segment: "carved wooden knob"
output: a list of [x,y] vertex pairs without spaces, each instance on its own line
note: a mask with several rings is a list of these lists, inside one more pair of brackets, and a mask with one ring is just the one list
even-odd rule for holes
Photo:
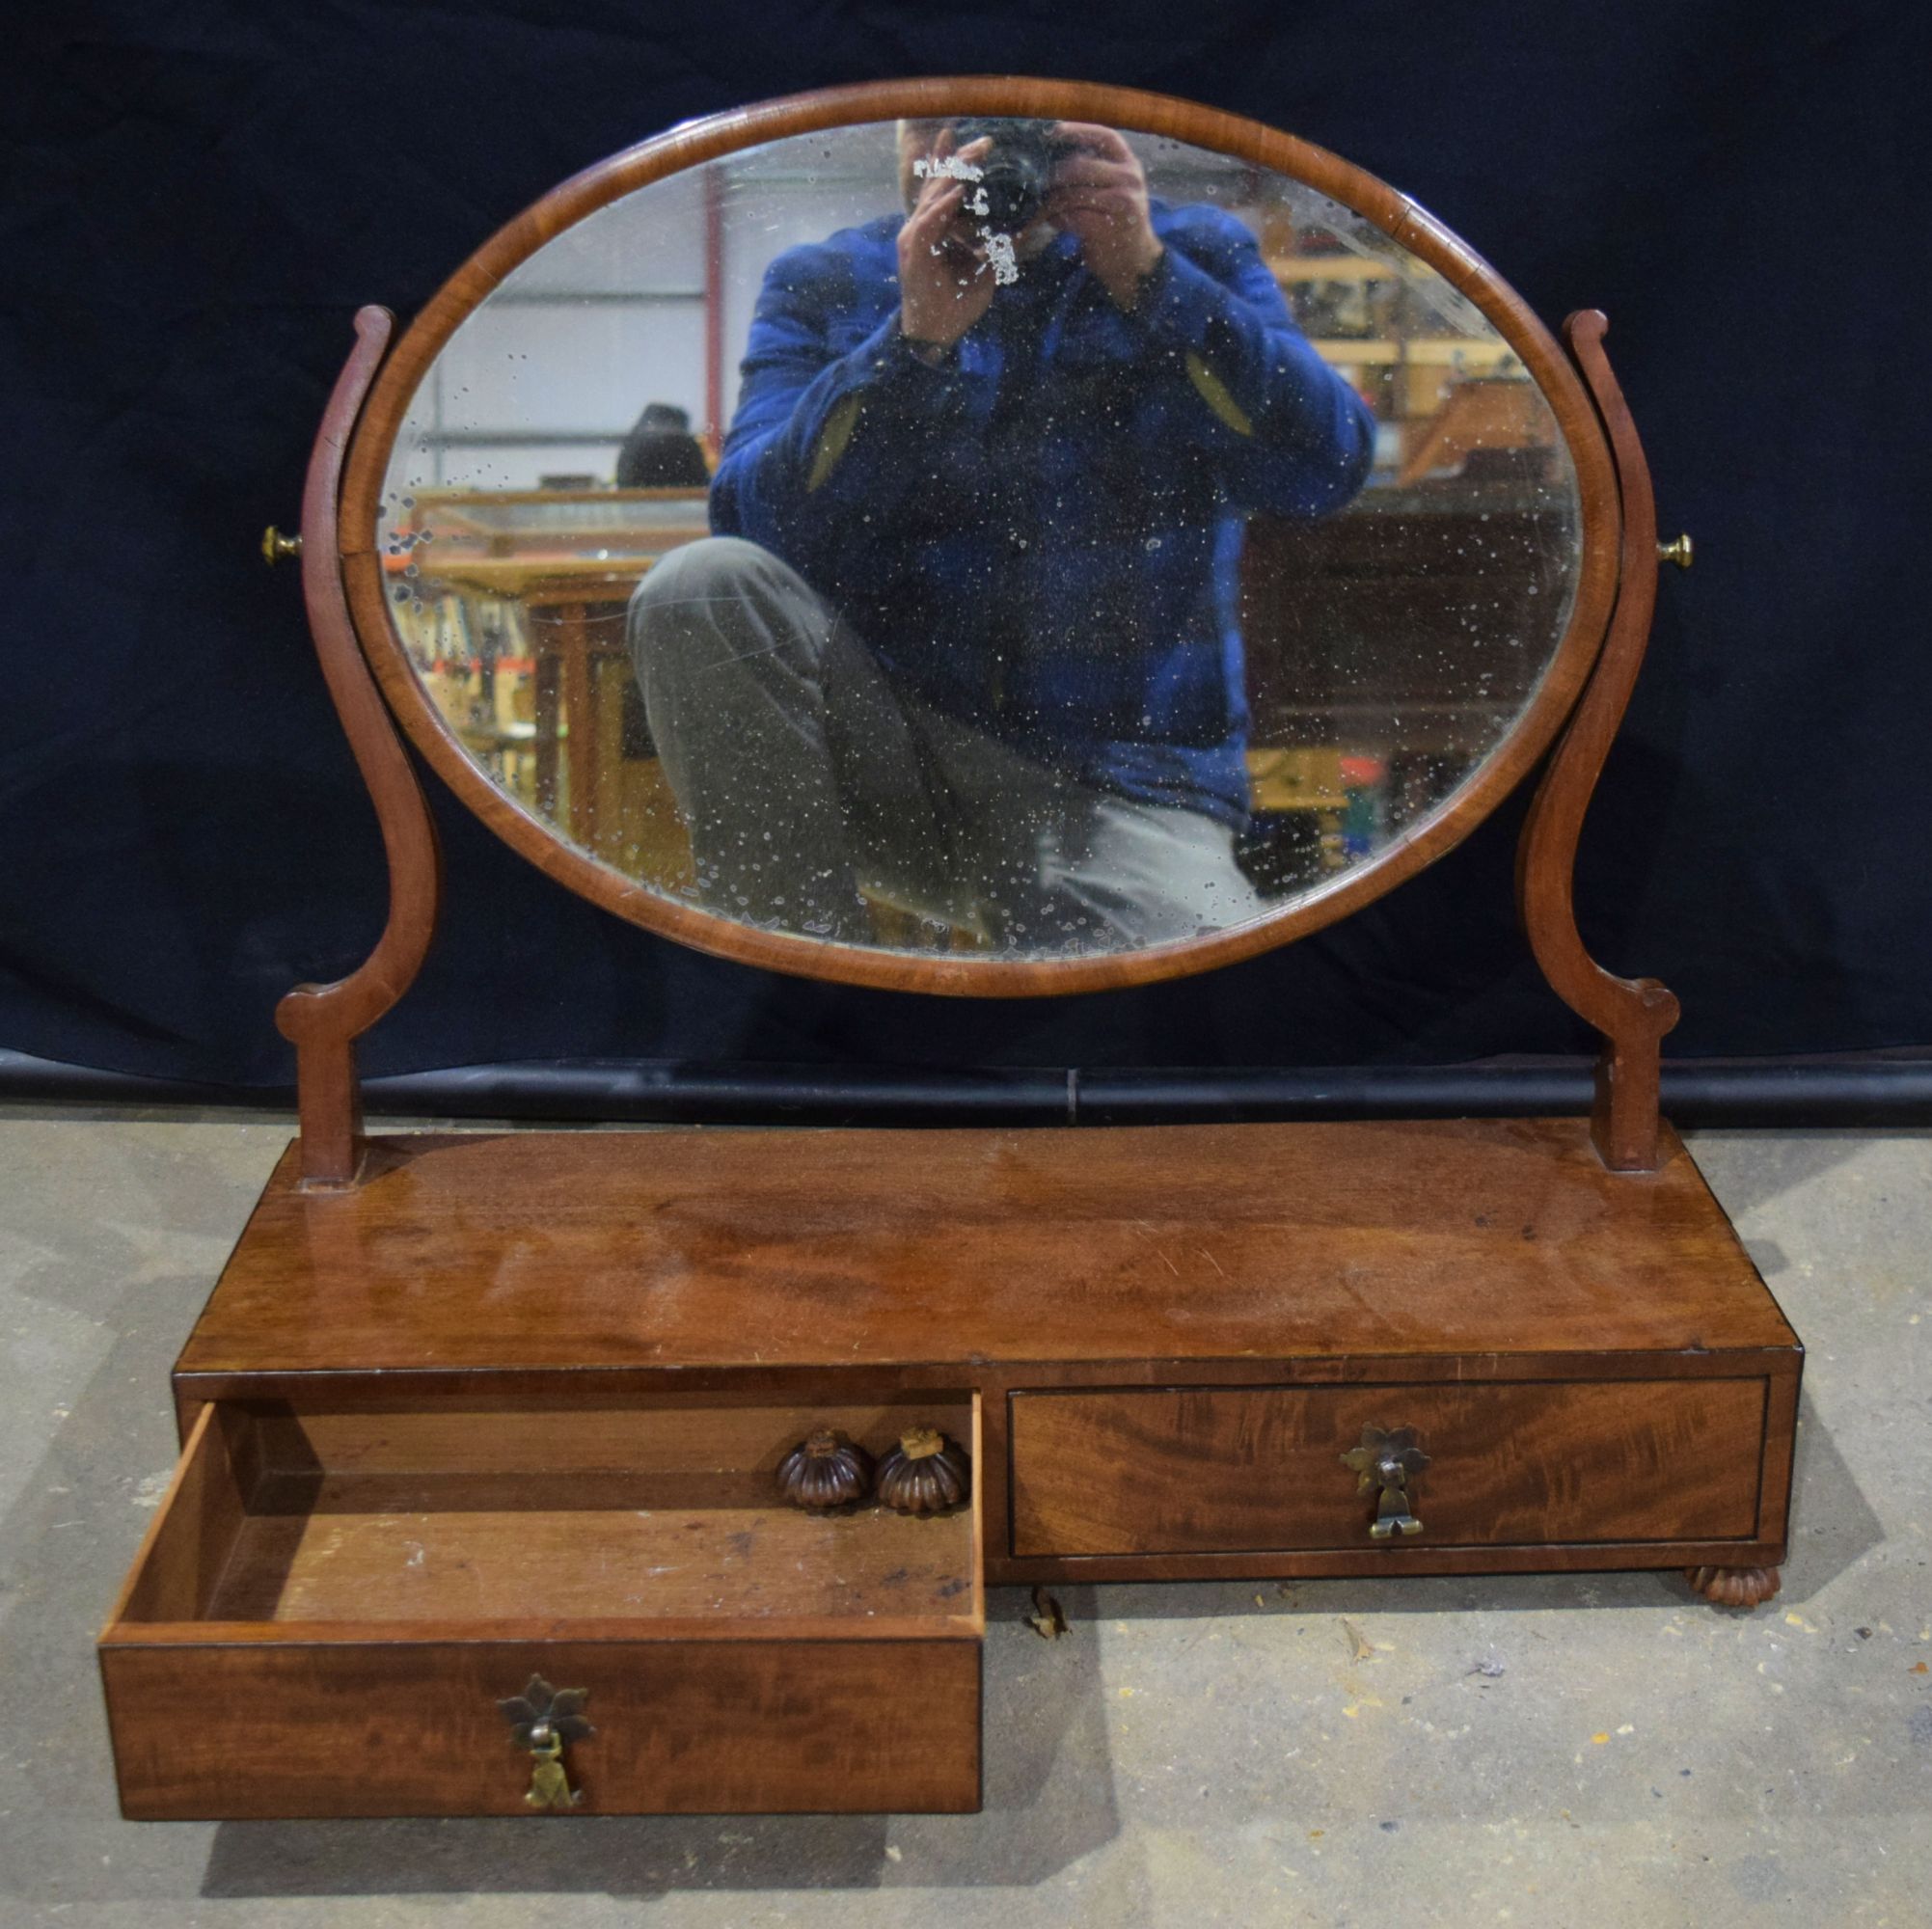
[[872,1484],[873,1463],[866,1451],[830,1428],[818,1428],[789,1454],[779,1465],[776,1477],[781,1495],[790,1503],[806,1509],[821,1510],[840,1507],[863,1498]]
[[878,1499],[896,1511],[922,1515],[942,1511],[963,1502],[970,1491],[969,1459],[959,1446],[935,1428],[919,1426],[908,1430],[879,1465]]

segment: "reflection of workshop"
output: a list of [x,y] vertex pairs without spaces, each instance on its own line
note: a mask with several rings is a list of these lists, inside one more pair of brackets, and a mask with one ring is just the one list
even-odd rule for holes
[[422,490],[384,560],[397,593],[394,609],[422,678],[452,727],[520,802],[567,828],[575,843],[659,883],[672,885],[689,881],[689,848],[651,747],[625,645],[625,607],[634,586],[659,555],[707,533],[703,490]]
[[1248,859],[1259,883],[1291,889],[1313,871],[1342,869],[1434,806],[1487,751],[1532,692],[1560,621],[1561,561],[1574,533],[1560,492],[1554,421],[1518,360],[1493,332],[1473,330],[1464,305],[1431,270],[1356,229],[1331,230],[1286,201],[1255,220],[1265,252],[1297,321],[1321,355],[1372,403],[1381,426],[1372,484],[1343,514],[1318,524],[1253,518],[1244,554],[1242,623],[1247,661],[1256,830]]
[[[851,184],[830,169],[807,177],[745,156],[707,169],[649,210],[649,247],[633,246],[626,203],[605,211],[606,231],[527,269],[485,309],[486,327],[462,344],[420,428],[434,485],[418,485],[388,530],[395,610],[423,677],[467,746],[526,806],[563,825],[576,844],[662,888],[691,887],[689,846],[656,759],[625,648],[625,602],[656,557],[707,531],[702,490],[612,488],[628,418],[647,392],[714,456],[737,393],[734,355],[773,240],[731,218],[748,194],[791,236],[824,232],[856,190],[874,196],[889,157],[855,153]],[[1320,524],[1254,517],[1243,561],[1243,603],[1255,821],[1242,860],[1265,891],[1293,891],[1361,859],[1437,805],[1500,739],[1533,689],[1561,627],[1571,521],[1553,419],[1508,344],[1440,276],[1373,229],[1294,184],[1155,152],[1148,163],[1156,193],[1218,201],[1250,226],[1297,321],[1324,360],[1369,401],[1378,423],[1373,477],[1348,509]]]
[[[1256,822],[1247,856],[1260,883],[1283,888],[1358,858],[1383,839],[1390,819],[1411,820],[1450,791],[1527,699],[1542,659],[1520,642],[1537,625],[1533,598],[1555,591],[1565,519],[1535,487],[1508,479],[1473,486],[1465,478],[1453,490],[1428,484],[1370,491],[1345,514],[1319,525],[1258,519],[1251,529],[1243,583]],[[575,842],[619,866],[670,888],[689,882],[689,847],[653,750],[625,646],[625,604],[657,555],[706,533],[701,491],[423,491],[385,564],[400,592],[394,609],[427,686],[464,742],[528,807],[565,826]]]
[[1563,591],[1561,559],[1573,533],[1567,513],[1550,493],[1519,480],[1471,481],[1482,466],[1474,457],[1454,488],[1437,481],[1367,492],[1343,514],[1318,524],[1257,518],[1250,525],[1242,573],[1256,828],[1250,861],[1260,881],[1290,887],[1312,867],[1335,869],[1360,858],[1397,824],[1413,822],[1446,796],[1501,737],[1535,689]]

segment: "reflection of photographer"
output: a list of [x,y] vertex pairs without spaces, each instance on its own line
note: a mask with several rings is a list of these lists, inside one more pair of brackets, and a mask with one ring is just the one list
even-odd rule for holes
[[861,885],[983,929],[1022,950],[1158,942],[1241,922],[1261,907],[1233,860],[1233,835],[1247,820],[1246,717],[1237,606],[1241,523],[1251,510],[1316,515],[1347,501],[1367,474],[1374,435],[1368,411],[1297,332],[1247,229],[1221,210],[1151,201],[1141,165],[1119,133],[1093,124],[1004,122],[901,123],[900,185],[907,211],[782,254],[766,273],[711,504],[715,538],[672,553],[645,579],[633,605],[632,642],[652,724],[712,902],[726,913],[865,940]]

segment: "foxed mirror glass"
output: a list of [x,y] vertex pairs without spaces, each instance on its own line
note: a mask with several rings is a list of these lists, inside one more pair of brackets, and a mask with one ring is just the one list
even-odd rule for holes
[[874,951],[1035,962],[1129,954],[1237,932],[1334,892],[1450,813],[1508,743],[1556,662],[1580,584],[1583,520],[1572,454],[1545,392],[1479,304],[1374,222],[1297,178],[1176,140],[1077,121],[958,118],[843,124],[731,151],[625,192],[530,251],[448,336],[409,397],[383,478],[378,545],[389,611],[419,684],[480,776],[570,849],[646,895],[750,929]]

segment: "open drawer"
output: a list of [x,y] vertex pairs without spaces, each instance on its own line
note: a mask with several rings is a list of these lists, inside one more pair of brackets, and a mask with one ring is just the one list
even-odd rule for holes
[[[842,1810],[972,1810],[979,1806],[981,1579],[978,1399],[941,1393],[866,1406],[784,1408],[685,1396],[601,1409],[450,1402],[408,1410],[216,1403],[204,1408],[99,1648],[123,1810],[131,1818]],[[809,1515],[777,1499],[774,1470],[812,1426],[835,1426],[878,1454],[916,1423],[936,1424],[968,1449],[975,1476],[970,1503],[948,1514],[916,1519],[877,1507]],[[499,1703],[524,1696],[533,1681],[585,1695],[555,1709],[561,1736],[520,1734]],[[542,1746],[563,1749],[545,1780]]]

